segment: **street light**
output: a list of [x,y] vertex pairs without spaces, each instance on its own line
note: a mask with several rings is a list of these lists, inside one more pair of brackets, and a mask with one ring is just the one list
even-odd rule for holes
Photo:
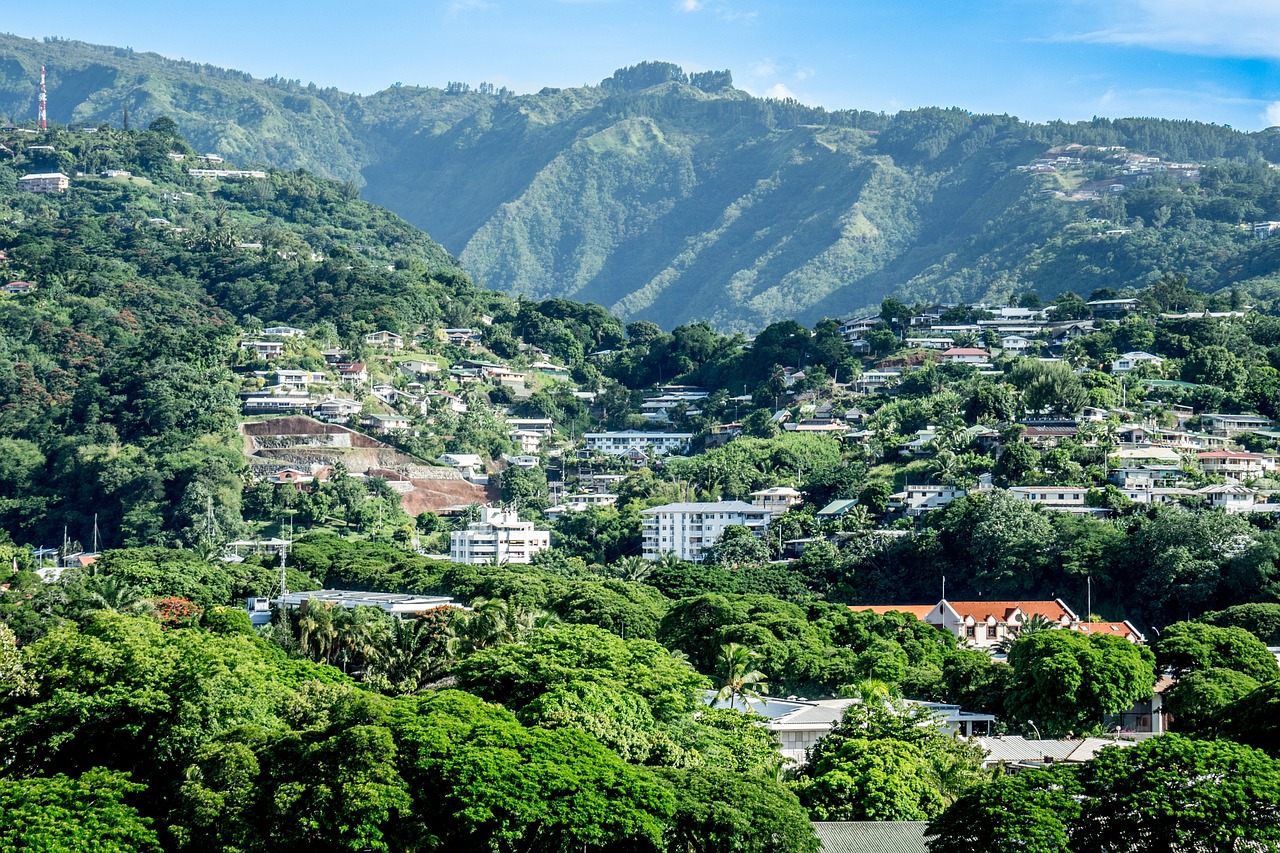
[[1025,722],[1031,726],[1036,736],[1036,740],[1042,739],[1040,734],[1033,720],[1029,719]]

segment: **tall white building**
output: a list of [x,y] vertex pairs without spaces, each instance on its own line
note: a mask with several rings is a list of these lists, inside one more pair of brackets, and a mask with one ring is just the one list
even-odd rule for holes
[[534,522],[521,522],[517,512],[484,506],[479,521],[469,523],[466,530],[451,532],[450,537],[450,558],[452,562],[477,565],[486,564],[528,564],[535,554],[550,547],[550,535],[548,531],[535,530]]
[[673,503],[643,510],[643,558],[656,561],[670,552],[684,561],[701,562],[707,550],[720,540],[727,526],[745,526],[758,536],[764,532],[771,517],[768,511],[741,501]]

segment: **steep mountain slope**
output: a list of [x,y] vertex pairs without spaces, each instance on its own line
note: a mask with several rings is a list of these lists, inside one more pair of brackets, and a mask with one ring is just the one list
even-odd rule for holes
[[[1034,125],[1006,116],[975,116],[961,110],[922,109],[887,116],[756,99],[734,88],[727,71],[691,75],[662,62],[620,70],[599,85],[525,95],[452,83],[446,90],[399,86],[365,97],[112,48],[0,36],[0,112],[31,117],[39,65],[50,66],[51,116],[56,122],[121,122],[126,107],[137,125],[167,114],[198,148],[245,162],[308,168],[362,184],[364,197],[392,209],[439,240],[481,284],[511,293],[594,301],[630,319],[648,319],[667,327],[704,318],[725,329],[753,331],[778,318],[845,314],[895,294],[906,300],[995,300],[1026,289],[1043,294],[1145,285],[1168,272],[1184,272],[1195,288],[1275,289],[1280,278],[1274,252],[1264,251],[1242,223],[1280,218],[1280,179],[1263,161],[1280,161],[1280,130],[1246,134],[1214,125],[1141,119]],[[1117,174],[1121,164],[1091,156],[1114,145],[1136,154],[1200,166],[1200,176],[1174,180],[1158,169],[1124,178],[1126,192],[1076,193],[1081,184]],[[1019,171],[1056,145],[1095,146],[1065,170]]]

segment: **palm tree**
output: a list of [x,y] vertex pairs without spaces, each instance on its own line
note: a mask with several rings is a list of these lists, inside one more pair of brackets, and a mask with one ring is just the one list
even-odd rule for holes
[[632,555],[624,557],[615,564],[615,572],[621,579],[631,582],[643,582],[651,576],[653,569],[653,563],[639,556]]
[[110,610],[115,612],[137,614],[149,612],[152,608],[152,603],[145,597],[140,589],[116,577],[93,573],[86,584],[88,609]]
[[400,694],[417,693],[440,674],[443,663],[442,657],[438,654],[439,640],[436,633],[438,626],[425,619],[391,619],[385,644],[381,647],[372,666],[373,674],[385,679],[390,688]]
[[749,710],[751,700],[765,701],[763,694],[768,685],[768,679],[765,674],[754,668],[757,661],[762,659],[762,655],[740,644],[731,642],[722,646],[718,660],[721,685],[715,697],[717,701],[729,700],[729,708],[736,707],[740,699],[744,710]]
[[299,638],[299,648],[303,654],[327,661],[338,635],[333,613],[333,604],[319,603],[309,598],[302,606],[298,622]]
[[333,658],[342,660],[344,673],[351,664],[367,667],[385,646],[389,644],[394,620],[379,608],[362,606],[350,609],[344,608],[335,614],[335,627],[337,636]]

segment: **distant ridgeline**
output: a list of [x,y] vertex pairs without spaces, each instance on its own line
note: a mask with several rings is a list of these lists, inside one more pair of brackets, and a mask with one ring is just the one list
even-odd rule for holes
[[[599,85],[518,95],[488,84],[430,88],[399,84],[367,97],[276,78],[258,81],[240,72],[66,40],[35,41],[0,35],[0,111],[16,119],[34,116],[38,68],[48,66],[52,121],[145,125],[158,116],[171,116],[198,148],[241,162],[307,169],[364,184],[364,196],[395,211],[439,240],[486,287],[537,297],[561,296],[600,304],[628,319],[649,319],[666,328],[703,318],[724,329],[748,331],[787,316],[809,322],[876,303],[889,294],[920,300],[997,300],[1030,288],[1049,298],[1064,290],[1148,285],[1166,273],[1185,273],[1198,290],[1270,288],[1279,267],[1274,249],[1254,241],[1246,225],[1280,219],[1279,176],[1266,163],[1280,161],[1280,131],[1245,134],[1223,126],[1151,118],[1039,124],[951,109],[921,109],[892,114],[814,109],[789,100],[759,99],[733,87],[729,72],[686,73],[676,65],[650,62],[620,70]],[[1096,159],[1099,148],[1198,166],[1198,173],[1124,172],[1124,162]],[[1091,147],[1054,171],[1028,171],[1050,148],[1073,144]],[[1116,180],[1122,189],[1077,195],[1079,185]]]

